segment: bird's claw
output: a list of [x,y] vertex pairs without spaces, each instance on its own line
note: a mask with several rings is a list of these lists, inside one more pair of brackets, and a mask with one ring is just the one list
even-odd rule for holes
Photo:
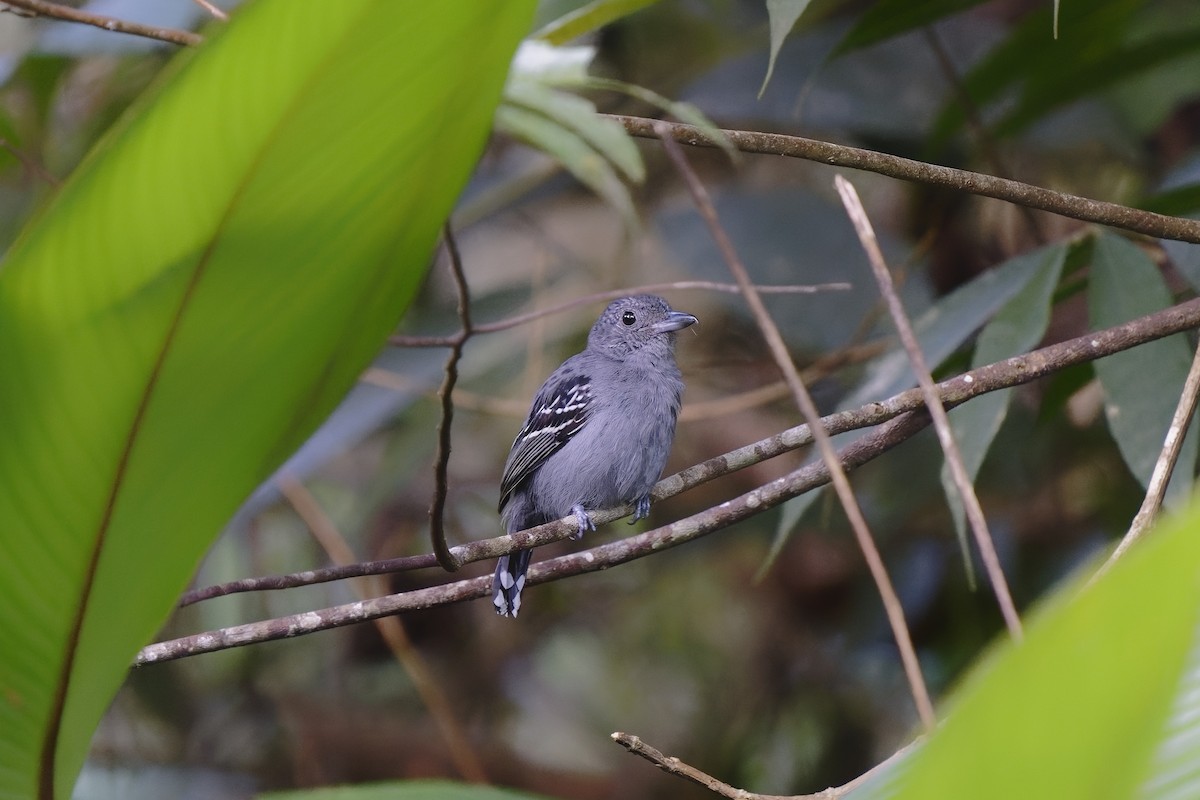
[[637,499],[635,503],[635,509],[633,517],[628,524],[632,525],[640,520],[648,517],[650,509],[651,503],[649,495],[645,495]]
[[571,509],[576,518],[578,526],[577,532],[571,536],[572,539],[577,540],[581,539],[587,531],[596,531],[596,525],[582,505],[577,504]]

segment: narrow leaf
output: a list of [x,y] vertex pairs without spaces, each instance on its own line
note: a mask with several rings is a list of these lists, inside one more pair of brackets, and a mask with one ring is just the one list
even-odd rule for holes
[[[1105,395],[1105,417],[1127,466],[1143,487],[1147,486],[1161,450],[1193,357],[1185,336],[1180,334],[1099,360],[1094,366]],[[1108,327],[1170,306],[1174,301],[1156,265],[1138,247],[1115,235],[1105,234],[1097,238],[1090,276],[1089,299],[1091,323],[1094,328]],[[1198,443],[1196,425],[1190,426],[1167,492],[1168,502],[1177,502],[1190,490],[1196,462]]]
[[542,115],[508,103],[497,110],[495,122],[498,130],[508,134],[548,154],[560,163],[580,181],[598,194],[617,209],[630,227],[636,227],[637,221],[629,191],[608,161],[579,134]]
[[759,91],[759,98],[764,93],[773,73],[777,56],[786,38],[799,18],[809,5],[810,0],[767,0],[767,8],[769,17],[770,37],[770,50],[768,67]]
[[[934,368],[965,343],[986,320],[1018,293],[1022,291],[1038,272],[1040,261],[1036,258],[1012,259],[994,270],[987,272],[943,298],[915,321],[914,326],[919,343],[928,363]],[[837,410],[856,408],[868,402],[884,399],[917,384],[907,354],[898,347],[869,363],[863,382],[838,404]],[[783,548],[796,525],[820,494],[820,490],[808,492],[783,504],[772,547],[756,575],[764,575]],[[863,432],[850,432],[836,437],[836,446],[843,447],[860,437]]]
[[639,152],[632,139],[622,126],[613,120],[598,116],[595,105],[582,97],[556,90],[538,81],[525,79],[513,79],[506,85],[505,100],[542,116],[575,133],[596,151],[623,172],[627,179],[640,183],[644,178],[644,166]]
[[980,4],[986,0],[880,0],[867,8],[833,51],[831,58],[871,45],[933,23]]
[[653,4],[656,0],[592,0],[592,1],[546,25],[533,34],[533,38],[543,40],[555,45],[563,45],[578,37],[597,30],[603,26],[622,18]]
[[[1059,244],[1019,257],[1036,261],[1040,267],[1027,285],[1010,300],[983,329],[977,341],[972,361],[972,369],[1029,351],[1041,341],[1049,322],[1054,293],[1067,255],[1067,245]],[[953,432],[969,478],[974,483],[986,455],[1006,416],[1013,390],[1006,389],[984,395],[951,411],[949,415]],[[943,466],[941,478],[947,497],[968,576],[973,585],[974,580],[962,500],[947,467]]]

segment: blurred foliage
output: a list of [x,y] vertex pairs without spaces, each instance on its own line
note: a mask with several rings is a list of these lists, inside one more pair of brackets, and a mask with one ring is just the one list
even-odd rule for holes
[[[491,782],[560,798],[697,798],[711,795],[628,755],[607,738],[624,729],[733,785],[764,793],[810,792],[854,778],[910,740],[918,724],[881,607],[841,512],[824,493],[668,553],[529,591],[520,621],[497,621],[486,601],[405,615],[406,634],[438,680]],[[543,2],[533,30],[571,31],[579,18],[605,23],[572,44],[590,49],[581,83],[617,80],[696,107],[722,127],[796,133],[1000,175],[1076,194],[1193,215],[1200,206],[1200,23],[1191,0],[1062,3],[1055,41],[1051,6],[1014,0],[790,4],[804,12],[784,26],[770,16],[789,4],[742,0],[581,1]],[[941,458],[932,434],[922,434],[851,477],[903,602],[935,698],[964,682],[954,729],[884,777],[937,796],[940,763],[988,754],[1028,791],[1061,789],[1060,797],[1090,796],[1018,768],[1017,744],[1044,754],[1059,742],[1032,735],[1049,718],[1096,733],[1069,750],[1072,764],[1119,764],[1104,731],[1131,725],[1120,796],[1155,795],[1146,775],[1180,770],[1168,710],[1195,682],[1194,639],[1165,640],[1195,622],[1195,599],[1178,591],[1195,556],[1179,531],[1073,606],[1074,585],[1031,630],[1029,649],[984,655],[1003,630],[990,592],[970,589],[940,478]],[[366,625],[134,671],[96,733],[77,797],[248,797],[259,791],[458,775],[437,721],[371,626]],[[476,322],[490,322],[602,290],[677,279],[728,280],[715,246],[655,143],[599,138],[589,110],[659,114],[649,94],[521,86],[499,117],[521,110],[562,124],[544,137],[496,135],[455,212]],[[1200,278],[1200,246],[1140,241],[997,202],[866,174],[852,174],[941,374],[1041,342],[1060,340],[1193,295]],[[1156,456],[1195,337],[1180,337],[1015,389],[978,413],[977,486],[1017,603],[1026,610],[1123,533],[1141,498],[1146,459]],[[880,310],[867,265],[822,164],[689,149],[742,258],[760,283],[853,282],[852,292],[768,297],[768,305],[802,365],[840,355],[811,387],[825,410],[880,398],[906,383]],[[77,26],[0,14],[0,237],[8,245],[170,59],[170,50],[101,31],[61,43]],[[425,552],[442,351],[384,349],[375,366],[284,468],[303,478],[362,559]],[[557,362],[580,346],[599,305],[553,315],[467,343],[456,402],[448,528],[458,542],[497,535],[496,481],[531,394]],[[670,471],[798,424],[786,400],[714,411],[712,404],[779,379],[738,296],[683,289],[666,295],[702,322],[677,348],[688,389]],[[323,566],[328,557],[267,481],[211,549],[195,584]],[[352,601],[351,589],[337,584],[216,600],[176,612],[161,637]],[[651,526],[702,510],[795,468],[805,456],[793,453],[655,505]],[[401,324],[401,333],[442,334],[457,329],[453,283],[438,262]],[[188,26],[200,20],[190,0],[109,2],[107,13],[146,20],[146,5],[187,7]],[[1101,719],[1112,707],[1078,710],[1113,692],[1145,714]],[[435,573],[392,576],[395,592],[446,579]],[[550,156],[595,170],[586,189]],[[1187,491],[1195,467],[1194,445],[1175,490]],[[432,797],[485,796],[437,783]],[[545,144],[573,130],[570,154]],[[1151,624],[1174,598],[1170,627]],[[381,99],[402,114],[411,97]],[[624,535],[618,524],[594,536]]]

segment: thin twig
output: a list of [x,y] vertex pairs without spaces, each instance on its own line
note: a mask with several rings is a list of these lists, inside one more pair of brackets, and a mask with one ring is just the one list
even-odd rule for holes
[[668,756],[645,742],[639,736],[615,731],[610,737],[630,752],[647,760],[664,771],[682,777],[731,800],[836,800],[859,788],[871,779],[906,756],[924,741],[924,737],[919,737],[861,775],[845,784],[809,794],[784,796],[761,794],[733,787],[682,761],[676,757]]
[[229,19],[228,13],[216,6],[208,0],[192,0],[200,7],[217,19],[226,23]]
[[[493,333],[526,324],[534,320],[593,304],[608,301],[629,295],[679,290],[703,290],[739,294],[741,289],[735,284],[706,281],[676,281],[624,288],[586,295],[560,304],[517,315],[491,323],[478,324],[472,329],[475,334]],[[850,290],[853,286],[845,281],[812,285],[770,285],[757,287],[761,294],[809,294],[827,291]],[[389,338],[389,344],[400,347],[452,347],[455,336],[424,336],[394,335]]]
[[918,713],[926,729],[932,730],[936,723],[936,716],[898,596],[894,589],[873,538],[827,432],[819,425],[820,413],[803,382],[778,329],[766,308],[720,221],[705,187],[687,161],[682,149],[664,125],[659,128],[660,138],[667,154],[683,178],[701,215],[737,282],[776,363],[781,371],[804,418],[810,425],[821,458],[831,472],[833,485],[880,593],[897,645]]
[[667,756],[643,741],[640,737],[622,732],[614,732],[610,737],[631,753],[646,759],[664,772],[684,778],[716,794],[731,800],[794,800],[788,796],[762,794],[736,788],[684,762],[677,757]]
[[841,175],[835,175],[834,183],[867,256],[885,302],[909,359],[933,421],[936,432],[954,483],[958,491],[1001,611],[1011,636],[1019,642],[1023,637],[1022,625],[1014,604],[984,515],[954,436],[945,410],[938,395],[927,363],[907,314],[898,295],[869,219],[853,185]]
[[[412,644],[399,616],[389,616],[373,620],[382,638],[411,679],[416,690],[439,728],[452,759],[463,778],[474,783],[486,783],[487,779],[482,763],[465,733],[446,694],[418,650]],[[278,480],[278,487],[333,562],[343,565],[354,562],[356,558],[341,532],[308,489],[292,475],[284,474]],[[386,593],[386,585],[377,575],[353,581],[355,592],[364,600]]]
[[178,45],[193,46],[200,44],[204,39],[200,35],[187,31],[158,26],[151,26],[96,14],[47,0],[3,0],[4,4],[44,17],[85,24],[111,31],[140,36]]
[[458,363],[461,358],[464,345],[473,333],[470,311],[470,298],[459,250],[449,222],[446,222],[443,234],[457,295],[457,310],[461,328],[454,337],[444,370],[444,379],[439,393],[442,415],[438,430],[438,446],[434,467],[435,490],[429,513],[432,545],[440,565],[448,572],[455,572],[459,566],[454,560],[447,545],[444,526],[445,505],[448,494],[448,465],[451,449],[451,429],[454,411],[452,395],[458,376]]
[[[799,137],[751,131],[722,130],[741,152],[779,155],[820,162],[828,165],[869,171],[899,179],[947,187],[1081,220],[1110,226],[1151,236],[1200,244],[1200,221],[1169,216],[1059,192],[1007,179],[917,161],[878,152]],[[679,123],[666,123],[648,118],[614,115],[600,116],[620,122],[631,135],[646,138],[658,138],[656,124],[665,124],[670,136],[680,143],[705,147],[716,147],[700,128]]]
[[1197,400],[1200,395],[1200,346],[1198,346],[1170,425],[1167,431],[1163,448],[1153,470],[1146,495],[1126,534],[1097,574],[1096,578],[1103,574],[1142,537],[1151,526],[1158,515],[1169,481],[1197,406]]
[[[1200,327],[1200,298],[1134,320],[972,370],[936,385],[944,406],[953,407],[983,394],[1031,382],[1071,366],[1095,360],[1173,334]],[[650,493],[656,503],[704,483],[795,450],[813,442],[807,422],[708,460],[661,480]],[[284,589],[366,575],[437,567],[436,556],[429,554],[282,575],[245,579],[195,590],[185,595],[180,605],[240,592]],[[461,565],[494,558],[515,550],[567,538],[578,530],[573,517],[523,531],[520,544],[508,536],[479,540],[451,548],[456,562]],[[885,423],[901,414],[923,407],[925,401],[918,387],[856,409],[829,414],[821,420],[821,427],[832,435]],[[594,515],[598,523],[610,522],[633,512],[630,507],[597,511]]]

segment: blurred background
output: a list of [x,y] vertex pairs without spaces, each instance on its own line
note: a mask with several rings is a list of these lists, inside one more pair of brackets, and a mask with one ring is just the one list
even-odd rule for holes
[[[614,569],[528,589],[519,621],[499,620],[486,600],[404,615],[386,631],[369,624],[135,670],[97,734],[79,797],[249,797],[261,790],[412,777],[474,778],[565,798],[677,798],[711,796],[626,754],[608,735],[625,730],[731,784],[767,794],[811,792],[852,779],[906,743],[918,722],[877,592],[837,503],[822,493],[803,512],[779,508],[690,544]],[[584,41],[597,49],[589,71],[692,103],[721,127],[797,134],[1008,177],[1066,192],[1180,214],[1194,213],[1200,160],[1200,22],[1192,1],[1065,3],[1056,44],[1048,2],[961,2],[920,28],[873,42],[851,39],[881,2],[814,2],[779,51],[765,89],[771,26],[761,0],[664,0],[607,25]],[[656,141],[639,142],[647,178],[631,189],[635,224],[542,153],[497,134],[454,218],[476,322],[493,322],[604,290],[683,280],[731,281],[710,236]],[[195,585],[325,566],[339,545],[360,561],[426,552],[444,349],[388,347],[328,424],[241,511],[200,569]],[[745,264],[759,284],[851,283],[850,291],[769,296],[768,304],[823,411],[831,411],[868,379],[892,339],[864,256],[833,190],[834,169],[797,159],[688,149]],[[1019,389],[979,476],[978,490],[1017,603],[1022,610],[1124,532],[1142,496],[1108,431],[1091,365]],[[54,186],[170,59],[170,48],[93,29],[0,15],[0,235],[7,244]],[[853,485],[901,596],[930,690],[941,698],[1003,628],[990,591],[970,587],[939,478],[941,455],[929,431],[853,473]],[[451,544],[498,536],[497,487],[504,460],[534,391],[559,360],[579,350],[603,301],[469,341],[456,394],[447,524]],[[863,173],[846,173],[862,195],[914,318],[1006,260],[1081,233],[1084,224],[980,198]],[[681,288],[660,293],[702,322],[679,337],[678,359],[688,387],[669,473],[800,423],[740,296]],[[218,599],[182,610],[161,635],[167,637],[352,601],[356,587],[336,584]],[[793,452],[657,504],[643,526],[652,527],[720,503],[794,469],[807,455]],[[457,330],[454,287],[441,254],[400,334],[443,335]],[[1090,329],[1081,274],[1068,263],[1045,340],[1058,341]],[[114,16],[183,27],[199,25],[204,12],[185,0],[89,4]],[[1187,294],[1199,258],[1190,250],[1143,241],[1174,293]],[[432,569],[378,580],[366,592],[398,592],[448,580]],[[588,94],[602,111],[655,116],[657,109],[613,93]],[[584,541],[539,550],[537,558],[629,533],[614,523]],[[941,366],[942,375],[970,365],[969,330]],[[546,23],[580,4],[547,1],[538,16]],[[310,530],[315,506],[337,532],[319,540]],[[488,574],[491,564],[474,564],[462,576]]]

